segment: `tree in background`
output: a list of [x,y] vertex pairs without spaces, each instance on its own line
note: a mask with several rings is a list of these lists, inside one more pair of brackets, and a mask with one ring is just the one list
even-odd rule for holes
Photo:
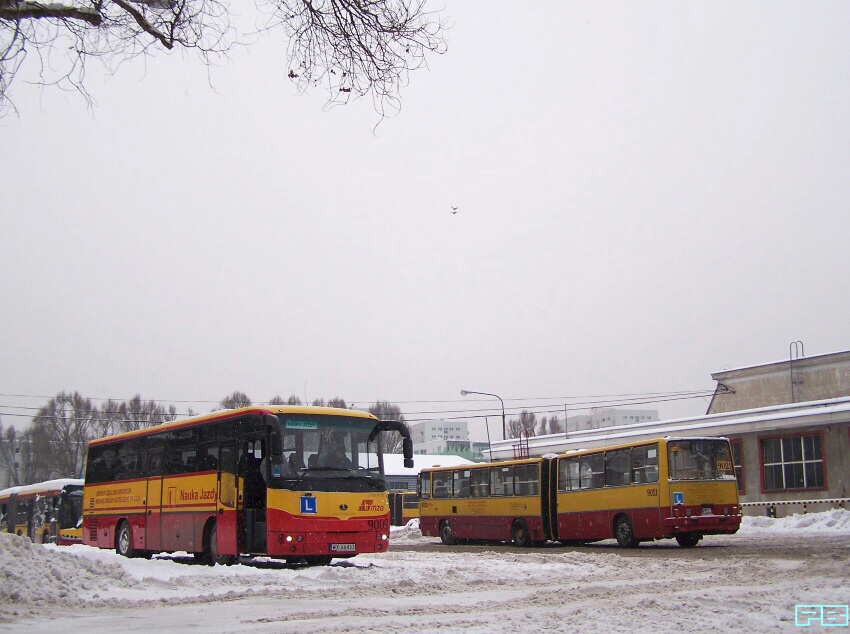
[[30,428],[36,480],[45,480],[54,477],[82,477],[84,463],[88,441],[97,434],[99,413],[89,398],[85,399],[77,391],[70,395],[62,391],[37,412]]
[[558,416],[555,415],[548,419],[544,416],[540,422],[537,435],[543,435],[563,433],[563,428],[560,423]]
[[[399,407],[386,401],[378,401],[369,407],[367,411],[375,416],[380,420],[395,420],[404,422],[404,417]],[[400,434],[396,432],[381,432],[382,436],[382,445],[385,453],[402,453],[403,449],[403,440]]]
[[334,397],[326,402],[324,399],[316,399],[311,405],[315,406],[348,409],[348,408],[344,399],[338,397]]
[[28,429],[20,432],[15,428],[10,426],[4,429],[2,422],[0,420],[0,468],[9,474],[9,486],[15,486],[37,482],[37,468],[33,459],[31,431]]
[[528,436],[534,436],[537,424],[536,417],[534,413],[524,410],[520,413],[519,418],[508,420],[508,436],[511,438],[519,438],[524,430]]
[[252,405],[250,398],[244,393],[239,391],[235,391],[220,401],[220,407],[224,409],[235,409],[243,407],[248,407]]
[[177,419],[177,409],[172,405],[167,408],[154,401],[143,401],[138,393],[130,401],[120,402],[109,400],[102,404],[99,409],[98,426],[98,435],[103,436],[126,432],[149,427]]
[[295,395],[291,395],[287,400],[283,400],[283,398],[279,396],[272,397],[269,402],[270,405],[301,405],[302,403],[301,399]]
[[[95,59],[114,71],[123,61],[162,50],[182,49],[196,51],[207,66],[226,55],[242,38],[231,21],[231,3],[225,0],[60,0],[52,3],[33,0],[0,0],[0,108],[10,105],[9,88],[17,73],[30,61],[41,84],[75,88],[91,103],[84,84],[87,61]],[[438,14],[426,10],[424,0],[257,0],[260,29],[288,40],[287,59],[281,61],[281,74],[287,76],[302,91],[321,85],[328,91],[329,103],[347,103],[350,99],[371,94],[375,109],[383,116],[387,107],[398,110],[400,88],[407,83],[409,73],[425,64],[425,54],[445,52],[444,23]],[[232,15],[246,7],[239,5]]]

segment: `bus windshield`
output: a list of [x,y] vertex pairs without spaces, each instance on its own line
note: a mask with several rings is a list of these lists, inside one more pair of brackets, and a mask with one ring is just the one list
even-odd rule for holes
[[292,488],[294,482],[300,482],[297,488],[302,488],[305,480],[350,479],[374,481],[367,489],[384,487],[383,464],[380,444],[381,434],[376,431],[376,421],[368,418],[294,414],[292,415],[279,415],[282,453],[279,467],[274,471],[273,480],[279,480],[281,488]]
[[82,487],[66,487],[60,499],[60,505],[58,511],[58,520],[61,527],[76,527],[81,525],[82,515],[82,511],[83,491]]
[[669,475],[671,480],[718,480],[735,479],[734,468],[730,448],[728,441],[719,439],[687,439],[668,442]]

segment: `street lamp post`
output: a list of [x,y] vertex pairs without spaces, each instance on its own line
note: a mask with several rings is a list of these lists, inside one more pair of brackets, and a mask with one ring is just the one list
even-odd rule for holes
[[494,397],[500,400],[502,411],[503,440],[506,439],[506,425],[504,403],[501,397],[495,394],[482,392],[465,390],[461,390],[460,393],[462,396],[466,396],[470,394],[484,395]]

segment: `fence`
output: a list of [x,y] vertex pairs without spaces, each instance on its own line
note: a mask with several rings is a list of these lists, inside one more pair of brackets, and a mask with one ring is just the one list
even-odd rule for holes
[[775,519],[777,506],[796,505],[802,505],[803,509],[803,514],[807,514],[809,505],[824,504],[837,505],[838,508],[845,508],[845,503],[850,502],[850,498],[833,498],[829,499],[800,500],[782,501],[758,502],[744,502],[739,505],[743,508],[748,507],[766,507],[766,515]]

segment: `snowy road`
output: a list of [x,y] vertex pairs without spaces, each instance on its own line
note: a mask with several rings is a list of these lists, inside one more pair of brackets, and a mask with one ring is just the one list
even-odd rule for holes
[[[736,537],[707,537],[697,549],[685,550],[668,541],[643,545],[635,551],[620,550],[611,542],[580,548],[549,547],[525,550],[502,546],[478,546],[447,549],[407,528],[393,533],[394,550],[383,555],[361,556],[320,568],[290,568],[274,562],[214,568],[189,563],[189,557],[126,560],[110,552],[79,546],[66,549],[36,546],[12,536],[0,535],[0,630],[20,632],[130,632],[158,630],[203,632],[357,632],[413,630],[427,632],[522,632],[555,631],[616,632],[795,631],[795,604],[850,604],[850,512],[837,511],[781,520],[749,519]],[[823,630],[850,632],[850,628],[832,627]]]

